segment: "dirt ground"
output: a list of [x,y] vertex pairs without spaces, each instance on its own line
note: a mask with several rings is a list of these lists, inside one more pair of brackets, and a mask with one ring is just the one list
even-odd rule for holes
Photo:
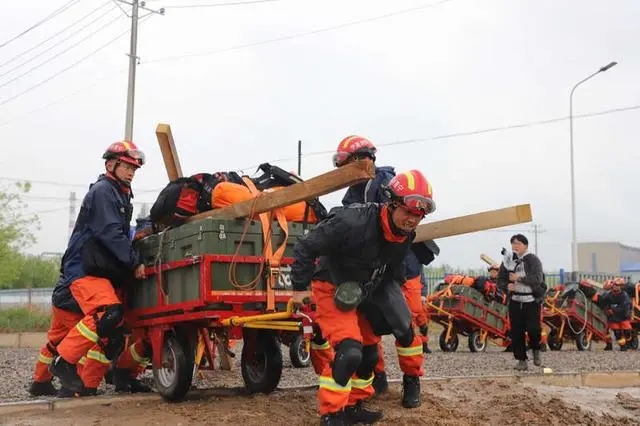
[[[423,383],[423,404],[419,409],[407,410],[400,406],[400,386],[393,383],[388,394],[379,397],[370,402],[370,406],[382,409],[385,417],[380,425],[586,425],[640,425],[640,388],[613,389],[571,388],[526,385],[490,379],[454,380],[448,383]],[[209,389],[189,396],[188,400],[172,404],[157,400],[137,402],[127,400],[73,409],[61,409],[45,413],[26,413],[0,419],[0,424],[28,426],[51,425],[55,426],[88,425],[171,425],[222,424],[250,426],[260,426],[277,424],[296,425],[317,425],[319,420],[316,410],[315,391],[302,391],[282,390],[269,395],[245,396],[240,389]]]

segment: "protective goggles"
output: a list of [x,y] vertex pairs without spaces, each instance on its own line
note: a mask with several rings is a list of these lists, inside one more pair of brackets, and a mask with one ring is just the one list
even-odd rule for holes
[[122,155],[126,157],[128,157],[134,160],[141,166],[145,164],[145,156],[143,152],[139,150],[135,149],[137,150],[129,150],[125,151]]
[[357,160],[366,159],[364,158],[374,159],[375,155],[374,151],[370,150],[360,150],[362,151],[351,152],[353,153],[343,151],[335,153],[332,158],[334,167],[339,167],[352,158]]
[[434,212],[436,208],[435,202],[430,198],[418,195],[410,195],[403,197],[399,200],[404,208],[408,211],[413,214],[425,216]]

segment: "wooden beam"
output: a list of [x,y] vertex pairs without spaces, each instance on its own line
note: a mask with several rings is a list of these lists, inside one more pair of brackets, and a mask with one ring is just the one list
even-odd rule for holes
[[250,216],[253,208],[253,213],[258,214],[296,203],[300,201],[312,199],[375,177],[375,169],[373,163],[368,160],[361,160],[349,164],[303,182],[292,185],[277,191],[262,194],[255,199],[237,203],[230,206],[201,213],[189,218],[186,222],[191,222],[209,217],[230,219]]
[[531,208],[529,204],[525,204],[458,217],[440,221],[419,225],[416,231],[416,235],[415,242],[419,242],[480,231],[507,226],[523,223],[532,222],[532,217]]
[[183,176],[181,166],[171,130],[170,125],[161,123],[157,125],[156,134],[162,155],[169,180],[172,181]]

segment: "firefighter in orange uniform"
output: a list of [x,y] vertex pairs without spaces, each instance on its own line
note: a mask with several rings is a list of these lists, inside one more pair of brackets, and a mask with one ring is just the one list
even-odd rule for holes
[[[103,155],[106,170],[90,188],[84,199],[66,251],[62,260],[61,276],[54,290],[52,298],[54,316],[47,344],[41,350],[41,357],[48,357],[49,372],[58,378],[65,389],[72,393],[81,393],[86,389],[77,371],[77,365],[83,357],[90,358],[90,349],[111,361],[121,352],[124,342],[122,325],[123,319],[123,305],[114,290],[134,278],[144,278],[144,265],[140,263],[129,238],[129,232],[132,210],[130,185],[135,173],[144,163],[144,155],[132,142],[124,141],[111,144]],[[118,361],[118,366],[132,371],[137,369],[131,351],[124,351]],[[35,381],[43,388],[51,386],[50,377],[41,376],[45,381]]]
[[[414,398],[409,390],[418,379],[410,373],[416,358],[424,353],[430,353],[428,346],[428,326],[429,318],[426,312],[422,295],[425,284],[422,265],[429,265],[440,251],[433,240],[418,244],[413,244],[404,261],[405,271],[405,281],[401,289],[413,316],[415,331],[420,334],[422,342],[422,352],[418,355],[416,348],[397,348],[398,358],[403,377],[403,396],[402,403],[405,408],[417,408],[421,403],[419,397]],[[388,200],[386,187],[395,175],[394,167],[376,165],[374,179],[349,187],[341,202],[345,206],[370,202],[383,203]],[[352,135],[343,139],[339,144],[333,158],[334,167],[341,167],[355,160],[368,159],[375,163],[377,150],[371,141],[361,136]],[[321,374],[324,364],[332,360],[333,352],[327,341],[318,334],[311,344],[311,360],[317,374]],[[378,361],[375,367],[373,386],[377,394],[386,392],[388,387],[382,342],[378,344]]]
[[[592,300],[605,310],[607,317],[609,330],[612,330],[619,346],[621,351],[626,351],[628,348],[628,344],[631,340],[631,336],[632,326],[630,321],[632,310],[632,301],[628,294],[624,291],[625,283],[625,279],[620,277],[613,280],[608,280],[605,284],[604,288],[609,290],[603,293],[597,293],[593,296]],[[605,350],[612,350],[612,343],[608,341]]]
[[388,201],[383,204],[373,203],[336,208],[303,238],[297,241],[294,250],[291,279],[294,290],[293,301],[297,304],[303,304],[310,284],[316,309],[316,319],[323,336],[335,353],[331,364],[324,364],[319,379],[318,399],[322,425],[373,424],[382,418],[382,412],[367,410],[362,403],[374,394],[372,383],[378,355],[377,347],[381,335],[392,334],[396,337],[396,345],[400,353],[404,349],[417,350],[417,356],[411,357],[410,374],[414,378],[404,390],[404,398],[419,400],[420,388],[419,377],[422,373],[422,340],[413,330],[411,314],[400,288],[405,281],[404,260],[415,237],[415,229],[424,216],[435,210],[431,186],[419,171],[412,170],[392,178],[388,186]]

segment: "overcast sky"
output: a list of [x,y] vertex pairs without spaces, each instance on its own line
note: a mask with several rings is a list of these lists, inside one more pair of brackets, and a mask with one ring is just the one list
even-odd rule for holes
[[[303,140],[302,177],[309,178],[331,169],[331,154],[311,154],[333,150],[343,136],[361,134],[379,146],[378,165],[392,165],[399,171],[420,168],[433,185],[438,210],[428,221],[531,202],[535,223],[547,232],[539,234],[539,254],[546,270],[570,266],[570,223],[569,120],[472,135],[430,140],[439,136],[566,117],[569,111],[569,92],[573,85],[612,60],[619,65],[580,86],[574,97],[574,114],[585,114],[640,105],[640,3],[636,0],[599,1],[591,0],[391,0],[284,0],[216,7],[172,8],[168,6],[224,3],[231,0],[157,0],[146,2],[149,8],[167,7],[165,14],[146,17],[139,28],[134,140],[147,156],[148,164],[138,172],[134,184],[136,214],[143,202],[152,203],[167,179],[154,131],[159,121],[172,125],[184,173],[240,169],[251,175],[258,163],[268,161],[290,170],[296,169],[297,141]],[[40,239],[30,252],[64,251],[68,235],[68,193],[75,190],[80,199],[103,168],[102,151],[124,135],[130,20],[109,0],[79,0],[62,13],[0,48],[0,138],[2,145],[0,184],[10,184],[13,177],[36,182],[28,199],[30,212],[42,212]],[[578,241],[617,241],[640,246],[638,183],[640,112],[639,108],[574,120]],[[534,248],[531,223],[508,228],[439,240],[442,252],[436,263],[479,268],[481,252],[496,258],[514,230],[524,230]],[[64,4],[65,0],[25,0],[0,4],[0,44],[18,35]],[[338,204],[343,190],[321,198],[328,207]],[[86,57],[120,34],[124,35],[90,57]],[[76,24],[50,40],[46,39],[72,24]],[[417,138],[415,143],[393,144]]]

